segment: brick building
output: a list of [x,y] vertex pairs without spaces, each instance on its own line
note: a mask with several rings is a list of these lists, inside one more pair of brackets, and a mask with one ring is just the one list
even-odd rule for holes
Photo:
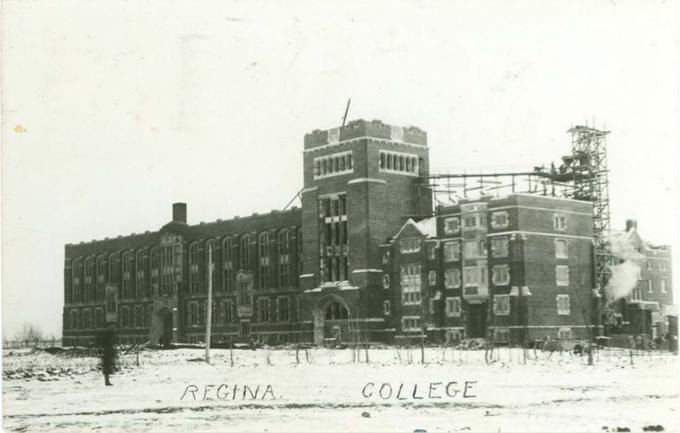
[[210,223],[188,224],[186,203],[173,204],[172,220],[156,231],[65,246],[63,333],[64,344],[84,344],[92,341],[97,329],[113,322],[123,342],[198,342],[204,340],[210,250],[213,264],[212,330],[214,342],[259,340],[271,343],[343,341],[393,342],[425,335],[430,342],[462,337],[481,337],[491,330],[497,341],[518,342],[550,335],[563,338],[585,336],[586,319],[591,316],[594,283],[592,246],[593,208],[589,202],[527,194],[481,199],[433,209],[433,192],[421,178],[430,168],[426,133],[415,127],[394,127],[378,121],[356,120],[343,127],[305,134],[302,207]]

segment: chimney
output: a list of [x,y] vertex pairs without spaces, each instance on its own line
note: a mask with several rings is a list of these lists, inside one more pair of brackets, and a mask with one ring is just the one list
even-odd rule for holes
[[186,224],[187,222],[187,207],[186,203],[177,202],[172,205],[172,222],[178,222]]
[[630,232],[633,228],[637,230],[637,221],[633,219],[627,219],[626,222],[626,232]]

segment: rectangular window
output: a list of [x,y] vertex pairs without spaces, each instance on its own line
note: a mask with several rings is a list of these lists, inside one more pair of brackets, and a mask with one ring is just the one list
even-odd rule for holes
[[433,315],[434,313],[435,315],[436,303],[436,299],[430,299],[429,302],[429,313]]
[[570,299],[569,295],[557,295],[556,299],[557,303],[557,307],[558,315],[569,315],[570,313]]
[[437,274],[435,270],[430,270],[428,273],[428,285],[431,287],[435,287],[437,282]]
[[405,265],[401,267],[402,305],[416,305],[421,303],[421,288],[422,284],[421,271],[421,266],[412,264],[410,265]]
[[509,315],[510,311],[510,299],[509,295],[495,295],[493,298],[494,315],[499,316],[505,316]]
[[460,241],[450,241],[444,243],[444,262],[452,262],[460,260]]
[[509,284],[510,280],[509,265],[495,265],[492,269],[492,281],[495,286],[504,286]]
[[507,211],[500,211],[498,212],[493,212],[492,215],[491,225],[493,229],[507,228],[509,224],[508,215]]
[[567,240],[563,239],[555,239],[554,244],[555,242],[555,257],[559,259],[564,259],[568,258],[568,247]]
[[445,288],[459,288],[461,283],[461,273],[460,269],[452,268],[448,268],[445,272]]
[[432,244],[430,245],[428,245],[427,249],[428,259],[431,260],[436,260],[436,245]]
[[653,293],[653,282],[650,278],[650,280],[647,280],[648,292],[649,293]]
[[506,236],[500,236],[491,238],[491,244],[492,256],[496,258],[508,257],[509,253],[509,238]]
[[447,317],[461,317],[461,302],[460,297],[446,297],[445,313]]
[[558,331],[558,338],[561,340],[568,340],[572,339],[572,333],[571,328],[566,327],[564,328],[559,328]]
[[565,215],[561,214],[554,214],[553,217],[553,221],[554,229],[558,231],[565,231],[567,228],[567,219]]
[[463,218],[463,224],[464,228],[468,229],[469,228],[476,228],[477,226],[478,220],[477,216],[468,216]]
[[667,269],[667,262],[664,260],[660,260],[659,263],[659,270],[664,271],[668,270]]
[[564,265],[559,265],[555,267],[556,275],[556,285],[559,286],[569,286],[569,267]]
[[270,322],[270,309],[269,298],[259,298],[257,303],[258,317],[259,322]]
[[344,151],[315,158],[313,163],[314,165],[314,179],[329,177],[334,176],[351,173],[353,172],[352,161],[352,151]]
[[402,318],[402,331],[420,331],[421,329],[420,320],[420,316],[406,316]]
[[480,275],[479,270],[477,266],[473,266],[471,267],[465,267],[463,270],[463,278],[465,287],[475,287],[479,285],[479,279]]
[[385,289],[389,289],[390,287],[390,278],[389,274],[383,274],[383,288]]
[[391,301],[387,300],[383,302],[383,314],[385,315],[389,315],[391,312],[391,307],[390,302]]
[[278,321],[282,322],[286,322],[290,320],[289,301],[289,297],[279,297],[277,300],[278,304],[277,311],[278,317]]
[[661,279],[660,282],[660,287],[661,293],[667,293],[667,289],[666,285],[667,283],[665,279]]
[[460,219],[457,217],[449,217],[451,218],[446,218],[444,221],[444,233],[449,235],[452,234],[459,232],[460,228]]
[[420,239],[416,238],[410,238],[408,239],[404,239],[400,241],[400,249],[401,253],[412,253],[420,251]]
[[418,160],[418,156],[414,154],[410,154],[380,150],[379,153],[379,162],[378,167],[380,171],[413,176],[417,176],[419,163]]
[[501,343],[505,343],[509,342],[509,328],[494,328],[494,340],[497,342]]

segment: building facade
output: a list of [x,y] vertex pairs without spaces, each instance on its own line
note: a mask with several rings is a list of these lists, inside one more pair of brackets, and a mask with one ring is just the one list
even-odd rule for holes
[[300,208],[210,223],[188,224],[186,203],[173,204],[172,220],[155,231],[65,246],[63,334],[64,345],[92,343],[98,329],[113,323],[123,343],[195,343],[205,340],[208,285],[212,277],[212,338],[214,343],[256,340],[276,345],[288,342],[334,343],[381,342],[389,343],[424,338],[431,342],[493,335],[498,342],[519,343],[548,336],[567,338],[584,337],[593,317],[593,210],[590,202],[526,194],[482,198],[433,209],[433,192],[422,179],[429,171],[428,135],[417,127],[394,127],[378,121],[356,120],[343,127],[306,134],[304,141],[304,166]]

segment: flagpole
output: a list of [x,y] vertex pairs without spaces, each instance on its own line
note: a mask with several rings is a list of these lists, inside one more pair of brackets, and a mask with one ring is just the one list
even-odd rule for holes
[[213,280],[212,276],[213,272],[212,249],[212,244],[208,244],[208,290],[206,320],[205,359],[208,364],[210,363],[210,355],[211,335],[212,313],[212,290]]

